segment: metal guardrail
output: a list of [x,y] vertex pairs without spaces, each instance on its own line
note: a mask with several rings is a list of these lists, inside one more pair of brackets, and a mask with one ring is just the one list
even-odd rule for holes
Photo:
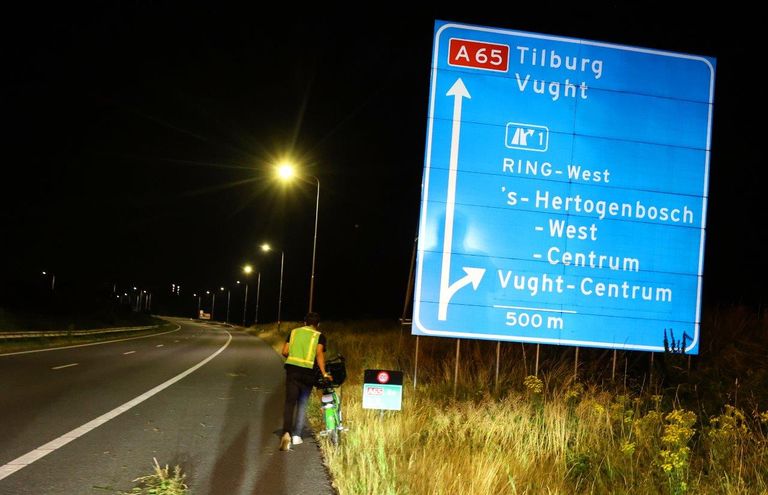
[[59,337],[78,336],[100,334],[115,333],[146,330],[158,327],[162,325],[152,325],[148,326],[128,327],[118,327],[83,330],[68,330],[46,331],[34,331],[12,332],[0,332],[0,340],[7,339],[39,338],[42,337]]

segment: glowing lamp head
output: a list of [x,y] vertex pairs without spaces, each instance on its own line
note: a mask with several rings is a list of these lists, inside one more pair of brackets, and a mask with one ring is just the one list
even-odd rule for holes
[[267,252],[271,251],[272,248],[271,247],[268,243],[265,243],[260,246],[262,251]]
[[247,275],[251,274],[253,271],[253,267],[250,265],[245,265],[243,268],[243,272]]
[[289,180],[295,176],[295,170],[294,166],[288,163],[283,163],[277,167],[277,174],[280,179],[285,181]]

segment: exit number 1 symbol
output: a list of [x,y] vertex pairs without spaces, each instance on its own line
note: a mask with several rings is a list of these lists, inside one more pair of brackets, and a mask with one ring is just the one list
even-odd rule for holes
[[467,40],[452,37],[449,41],[449,50],[448,63],[452,66],[468,67],[473,68],[503,72],[507,72],[509,60],[509,45],[499,44]]

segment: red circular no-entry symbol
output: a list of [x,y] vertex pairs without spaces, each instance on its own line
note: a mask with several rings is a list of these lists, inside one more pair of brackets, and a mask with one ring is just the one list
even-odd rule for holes
[[388,382],[390,378],[389,374],[385,371],[382,371],[378,373],[377,378],[378,382],[384,384]]

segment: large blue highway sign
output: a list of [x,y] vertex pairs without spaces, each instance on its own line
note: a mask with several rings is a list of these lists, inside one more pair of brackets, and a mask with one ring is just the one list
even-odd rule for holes
[[665,334],[670,346],[697,354],[698,347],[715,67],[712,58],[568,38],[437,21],[435,28],[418,249],[413,324],[414,334],[652,351],[663,351]]

